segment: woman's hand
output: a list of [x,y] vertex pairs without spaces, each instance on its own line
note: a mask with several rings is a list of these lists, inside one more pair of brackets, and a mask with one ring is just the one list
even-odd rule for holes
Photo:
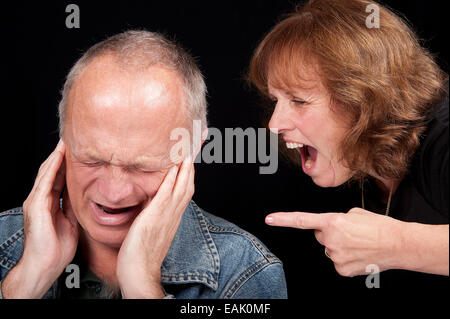
[[325,246],[327,256],[332,260],[337,272],[343,276],[354,276],[367,274],[366,267],[371,264],[377,265],[381,271],[398,267],[398,258],[402,256],[402,249],[404,241],[402,228],[403,224],[408,224],[383,215],[376,214],[360,208],[352,208],[347,214],[341,213],[325,213],[321,214],[294,212],[282,212],[270,214],[266,218],[266,223],[272,226],[280,226],[315,230],[315,236],[319,243]]

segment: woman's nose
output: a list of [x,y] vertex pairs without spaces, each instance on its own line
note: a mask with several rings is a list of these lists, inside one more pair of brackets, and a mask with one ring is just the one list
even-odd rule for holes
[[278,102],[275,107],[275,108],[268,125],[270,130],[271,131],[276,134],[280,134],[284,132],[288,131],[294,128],[292,120],[290,118],[289,111],[287,106],[279,102]]

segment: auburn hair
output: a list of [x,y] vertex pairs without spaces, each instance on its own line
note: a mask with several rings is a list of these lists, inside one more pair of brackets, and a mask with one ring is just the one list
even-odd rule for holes
[[[352,170],[354,179],[363,179],[371,171],[385,178],[402,178],[407,171],[409,163],[420,142],[420,135],[426,130],[428,114],[446,91],[445,82],[448,77],[438,66],[429,52],[419,44],[419,39],[404,20],[387,8],[375,2],[364,0],[313,0],[299,6],[272,29],[259,44],[251,59],[248,76],[249,82],[256,86],[264,95],[268,96],[268,73],[273,82],[288,89],[303,85],[306,68],[313,68],[328,92],[332,102],[330,106],[337,116],[344,116],[349,122],[349,128],[341,142],[339,155],[344,164]],[[379,26],[369,27],[366,23],[374,4],[379,11]]]

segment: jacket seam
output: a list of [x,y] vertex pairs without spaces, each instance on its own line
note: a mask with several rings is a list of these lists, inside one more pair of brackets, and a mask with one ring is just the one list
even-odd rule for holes
[[[213,260],[214,270],[215,274],[219,273],[220,271],[220,262],[219,258],[218,253],[216,253],[211,249],[211,245],[215,245],[213,240],[209,232],[208,226],[207,228],[208,221],[198,208],[196,204],[191,201],[190,204],[194,208],[193,211],[194,213],[198,223],[201,230],[202,235],[207,244],[208,248]],[[213,284],[216,288],[217,290],[218,282],[213,274]],[[217,252],[217,248],[216,247],[216,252]]]
[[0,217],[10,215],[18,215],[22,214],[22,207],[18,207],[16,208],[15,208],[1,212],[0,213]]
[[11,236],[4,242],[0,245],[0,265],[9,269],[15,265],[16,263],[15,261],[11,261],[3,252],[10,247],[15,243],[21,238],[23,237],[24,228],[23,227],[20,229],[15,233]]
[[254,277],[254,275],[263,269],[269,266],[270,265],[279,263],[281,262],[268,262],[264,260],[260,260],[251,266],[241,274],[237,280],[235,280],[234,284],[227,290],[224,298],[229,299],[233,297],[245,283],[249,280]]
[[[212,255],[214,256],[210,246],[209,243],[209,241],[205,236],[204,232],[202,230],[202,236],[204,239],[208,244],[208,249],[211,254]],[[216,262],[214,257],[213,256],[214,270],[218,269],[217,268]],[[200,221],[197,217],[197,221],[201,229],[203,230],[203,226],[202,226]]]
[[224,228],[214,225],[213,225],[208,221],[209,226],[209,230],[210,232],[221,233],[234,233],[243,236],[252,242],[252,243],[258,250],[263,257],[269,262],[279,262],[279,260],[276,256],[271,253],[258,242],[258,240],[248,233],[244,231],[240,231],[234,228]]
[[216,285],[217,283],[212,280],[209,276],[203,275],[197,275],[189,274],[183,275],[179,274],[181,275],[162,275],[161,277],[169,281],[163,283],[168,285],[173,284],[183,284],[191,282],[194,283],[199,283],[198,280],[202,280],[202,279],[206,280],[209,284]]
[[12,235],[4,242],[0,245],[0,248],[2,251],[7,249],[8,248],[13,244],[20,238],[23,237],[24,229],[23,227],[22,227]]

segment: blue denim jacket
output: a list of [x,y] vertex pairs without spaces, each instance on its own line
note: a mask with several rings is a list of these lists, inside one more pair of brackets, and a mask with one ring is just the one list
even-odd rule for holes
[[[287,298],[285,277],[281,261],[268,250],[257,238],[233,224],[204,211],[191,201],[183,215],[179,228],[168,253],[162,265],[162,283],[167,293],[172,294],[171,287],[177,291],[173,293],[175,298],[195,299],[200,298],[256,298],[260,299],[271,298]],[[24,236],[22,208],[16,208],[0,214],[0,299],[1,297],[1,282],[18,261],[23,253]],[[43,298],[58,298],[60,281],[56,281],[51,288]]]

